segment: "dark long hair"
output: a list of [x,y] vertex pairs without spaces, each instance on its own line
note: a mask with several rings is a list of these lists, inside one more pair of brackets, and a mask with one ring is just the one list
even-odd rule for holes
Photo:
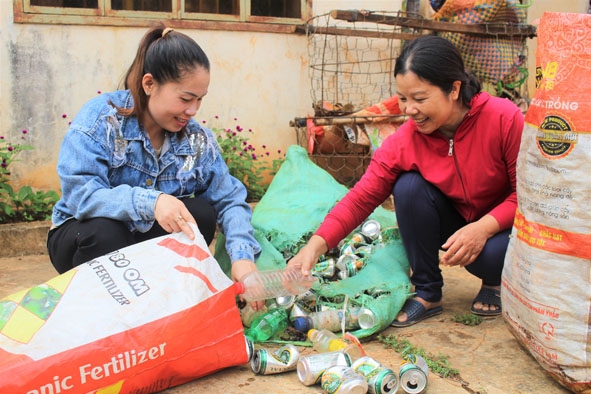
[[395,63],[394,76],[411,71],[421,79],[439,87],[446,95],[451,92],[454,81],[461,81],[460,98],[463,104],[469,107],[470,102],[474,95],[481,91],[481,83],[471,74],[465,70],[463,58],[457,48],[449,41],[443,37],[428,35],[430,36],[422,36],[406,42],[400,54]]
[[126,116],[135,114],[141,123],[147,104],[147,98],[142,85],[142,79],[145,74],[150,73],[158,84],[179,81],[185,73],[191,71],[200,66],[210,71],[210,63],[204,51],[193,39],[182,33],[173,30],[161,25],[152,28],[145,34],[140,43],[134,60],[127,72],[124,79],[124,88],[129,89],[134,101],[134,107],[127,109],[118,108],[119,113]]

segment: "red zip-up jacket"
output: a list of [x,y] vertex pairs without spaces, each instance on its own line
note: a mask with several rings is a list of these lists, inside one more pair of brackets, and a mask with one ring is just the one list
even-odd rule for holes
[[509,100],[492,96],[483,91],[472,98],[469,111],[458,127],[453,139],[448,139],[437,131],[429,135],[419,133],[413,120],[409,120],[384,141],[374,154],[365,174],[347,194],[327,215],[315,234],[321,236],[327,243],[329,248],[333,248],[369,216],[392,193],[394,184],[401,173],[416,171],[450,198],[459,213],[470,223],[487,214],[494,216],[502,231],[512,226],[517,205],[516,188],[516,164],[524,123],[524,118],[518,107]]

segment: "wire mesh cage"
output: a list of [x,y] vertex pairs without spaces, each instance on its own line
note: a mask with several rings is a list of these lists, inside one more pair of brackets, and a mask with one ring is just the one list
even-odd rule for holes
[[297,118],[291,123],[296,130],[298,144],[307,148],[311,159],[329,172],[340,182],[352,186],[364,172],[376,147],[371,135],[375,126],[372,117],[376,114],[366,109],[372,107],[380,109],[379,115],[390,116],[394,124],[399,125],[400,114],[390,108],[386,111],[379,105],[395,95],[394,65],[404,42],[426,34],[438,34],[453,42],[461,52],[467,67],[491,94],[510,98],[525,111],[528,103],[526,78],[527,38],[535,37],[535,28],[525,24],[526,7],[518,0],[469,0],[461,1],[447,0],[438,12],[426,15],[401,11],[336,10],[311,18],[304,26],[308,42],[310,90],[314,113],[306,118]]
[[[395,60],[399,53],[401,44],[400,35],[403,29],[399,26],[386,25],[381,23],[341,19],[338,10],[311,18],[306,25],[306,31],[308,43],[309,75],[311,86],[311,94],[316,116],[336,115],[338,111],[349,114],[381,101],[395,94],[393,70]],[[383,15],[400,15],[400,12],[384,12]]]
[[[326,170],[339,182],[349,187],[355,184],[368,167],[372,154],[372,146],[367,128],[373,117],[363,110],[395,95],[394,64],[401,48],[401,38],[412,39],[421,33],[417,30],[412,32],[399,26],[388,25],[375,21],[357,21],[357,16],[343,15],[338,10],[311,18],[305,26],[308,44],[310,92],[313,103],[313,118],[296,118],[292,125],[296,131],[298,144],[307,148],[311,159],[318,165]],[[384,12],[385,15],[401,15],[401,12]],[[387,119],[390,114],[382,114],[381,120]],[[364,11],[348,11],[356,14]]]

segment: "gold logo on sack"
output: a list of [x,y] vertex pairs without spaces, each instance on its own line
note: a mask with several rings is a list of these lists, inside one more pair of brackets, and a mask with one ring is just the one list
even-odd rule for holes
[[536,139],[538,147],[543,156],[552,159],[561,158],[567,156],[574,147],[578,140],[578,134],[572,130],[569,122],[561,116],[553,115],[547,115],[544,119],[537,132]]

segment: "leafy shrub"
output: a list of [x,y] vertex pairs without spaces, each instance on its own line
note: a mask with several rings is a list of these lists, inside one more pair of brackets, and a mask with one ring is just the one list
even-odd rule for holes
[[[216,137],[222,151],[222,155],[229,169],[230,174],[235,177],[243,183],[247,190],[247,201],[259,201],[266,191],[270,183],[265,176],[271,176],[275,175],[282,163],[285,157],[279,149],[277,152],[278,158],[271,159],[270,152],[258,153],[257,148],[250,143],[248,134],[253,133],[253,129],[245,129],[237,124],[233,129],[229,128],[212,127],[211,129]],[[262,145],[261,149],[266,149],[266,145]]]
[[[10,165],[17,160],[17,156],[23,151],[28,150],[32,150],[33,146],[22,144],[13,144],[9,142],[2,135],[0,138],[0,223],[11,223],[27,221],[50,220],[53,206],[59,200],[59,195],[54,191],[35,191],[29,186],[24,186],[16,191],[10,184]],[[28,131],[23,129],[21,138],[24,139]]]

